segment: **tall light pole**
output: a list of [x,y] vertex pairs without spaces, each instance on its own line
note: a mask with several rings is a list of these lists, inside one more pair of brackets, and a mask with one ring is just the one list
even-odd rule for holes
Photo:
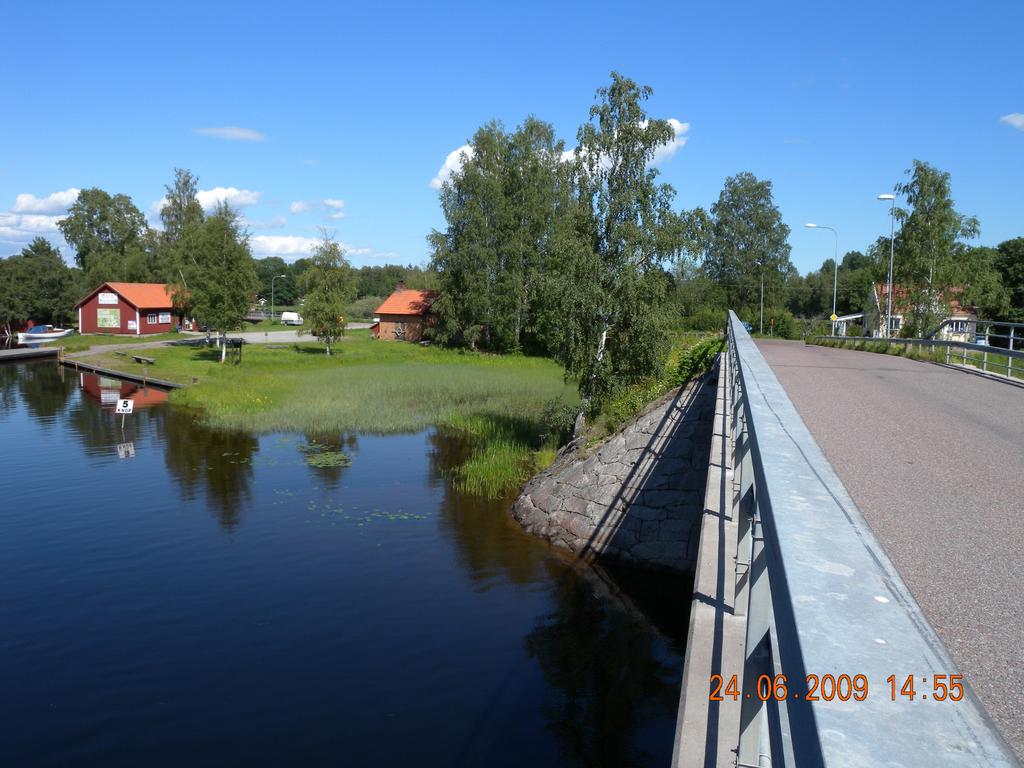
[[276,279],[281,278],[285,278],[287,275],[277,275],[272,277],[272,294],[271,321],[271,325],[273,325],[274,308],[275,304],[274,299],[274,283]]
[[838,234],[836,230],[828,226],[811,223],[807,223],[804,227],[815,229],[823,229],[831,231],[834,236],[834,272],[833,291],[832,316],[832,336],[836,336],[836,327],[837,287],[838,261]]
[[888,272],[887,297],[885,336],[887,338],[891,337],[891,332],[893,280],[894,241],[895,202],[896,196],[893,194],[886,193],[878,195],[877,200],[891,201],[891,211],[890,256]]

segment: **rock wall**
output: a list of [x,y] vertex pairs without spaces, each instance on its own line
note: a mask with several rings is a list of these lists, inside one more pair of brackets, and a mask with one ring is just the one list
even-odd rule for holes
[[526,530],[586,558],[617,560],[634,565],[670,571],[693,571],[696,562],[715,401],[715,374],[709,374],[651,404],[636,420],[584,457],[574,450],[567,451],[549,469],[533,478],[513,505],[512,514]]

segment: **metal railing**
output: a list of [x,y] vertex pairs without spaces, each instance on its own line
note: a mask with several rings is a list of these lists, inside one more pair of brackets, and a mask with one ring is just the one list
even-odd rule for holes
[[897,338],[850,336],[816,336],[807,338],[809,343],[829,342],[859,345],[878,344],[900,346],[914,355],[950,365],[961,365],[975,368],[987,373],[997,373],[1009,377],[1024,378],[1024,354],[1022,332],[1005,334],[992,334],[991,338],[1002,337],[1019,348],[1005,348],[988,344],[968,342],[951,339],[921,338]]
[[[1014,766],[1019,765],[966,683],[959,701],[939,700],[932,694],[937,676],[958,674],[950,657],[739,319],[730,310],[724,367],[731,403],[731,496],[729,515],[735,522],[735,543],[727,541],[705,556],[723,559],[726,577],[735,576],[735,601],[727,618],[746,616],[745,644],[737,669],[720,668],[724,704],[740,707],[738,719],[716,714],[718,724],[738,722],[738,733],[717,732],[714,737],[736,745],[727,757],[702,758],[699,764],[750,766]],[[918,684],[916,698],[900,692],[908,676]],[[681,752],[705,743],[704,733],[688,744],[684,737]],[[687,665],[687,676],[709,675],[709,670]],[[684,689],[699,690],[701,680],[684,680]]]

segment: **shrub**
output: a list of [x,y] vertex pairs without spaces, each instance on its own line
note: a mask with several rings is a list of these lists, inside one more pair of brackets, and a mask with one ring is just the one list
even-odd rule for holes
[[364,296],[348,305],[346,309],[346,318],[353,321],[365,321],[371,319],[375,310],[383,301],[382,297],[372,296]]

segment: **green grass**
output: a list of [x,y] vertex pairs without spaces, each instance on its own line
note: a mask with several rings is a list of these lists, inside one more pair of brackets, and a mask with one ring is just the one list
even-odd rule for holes
[[[453,473],[456,484],[469,491],[497,498],[520,486],[544,461],[553,459],[555,435],[544,421],[545,406],[554,401],[571,406],[579,402],[576,387],[564,381],[561,367],[547,359],[518,356],[490,356],[440,348],[372,340],[367,331],[353,331],[327,358],[320,343],[305,342],[274,350],[255,344],[245,345],[242,364],[219,363],[219,350],[202,347],[169,347],[146,350],[156,363],[147,369],[150,376],[194,386],[175,391],[170,398],[174,404],[195,409],[210,426],[259,432],[292,431],[319,435],[347,431],[390,433],[414,431],[433,426],[449,429],[464,437],[469,448],[467,461]],[[89,358],[92,364],[131,372],[142,367],[110,352]]]
[[[723,342],[721,334],[686,332],[674,338],[664,371],[660,377],[649,379],[618,389],[604,406],[599,423],[606,435],[614,432],[636,416],[650,403],[676,387],[681,386],[692,378],[709,370],[716,354],[721,350]],[[600,434],[591,434],[589,442],[593,442]]]
[[164,334],[140,335],[75,334],[50,344],[55,347],[63,347],[66,353],[82,352],[96,346],[142,343],[151,341],[178,340],[186,337],[181,334],[173,333],[162,333]]

